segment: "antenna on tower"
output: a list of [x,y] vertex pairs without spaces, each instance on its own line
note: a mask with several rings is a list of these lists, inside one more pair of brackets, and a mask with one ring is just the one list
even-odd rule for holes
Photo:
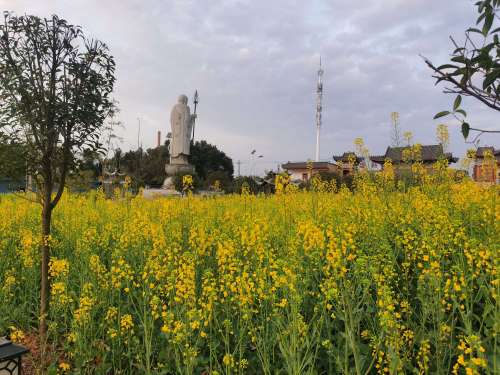
[[322,106],[323,90],[323,86],[322,77],[324,72],[322,66],[321,55],[320,57],[319,68],[318,73],[317,92],[316,115],[316,148],[315,161],[319,162],[320,156],[320,131],[322,123]]

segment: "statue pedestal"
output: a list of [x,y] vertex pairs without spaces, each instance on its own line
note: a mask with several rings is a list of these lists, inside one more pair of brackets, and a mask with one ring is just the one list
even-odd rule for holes
[[165,169],[166,174],[171,177],[180,174],[193,174],[194,172],[194,166],[193,166],[189,164],[166,164]]
[[163,189],[170,191],[174,191],[180,194],[176,191],[173,179],[174,175],[185,174],[194,174],[194,166],[186,163],[170,163],[165,165],[165,169],[167,176],[165,180],[163,185]]
[[166,189],[163,188],[159,189],[144,189],[143,192],[143,197],[147,199],[153,199],[161,197],[178,197],[182,196],[182,194],[174,189]]

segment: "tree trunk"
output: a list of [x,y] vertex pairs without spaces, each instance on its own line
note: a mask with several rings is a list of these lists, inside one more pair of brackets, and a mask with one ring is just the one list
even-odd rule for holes
[[40,334],[42,342],[45,342],[47,331],[47,316],[49,309],[49,282],[48,273],[50,253],[50,246],[48,239],[51,232],[51,217],[52,213],[51,200],[51,189],[46,188],[43,197],[42,220],[42,232],[41,255],[41,293],[40,316]]

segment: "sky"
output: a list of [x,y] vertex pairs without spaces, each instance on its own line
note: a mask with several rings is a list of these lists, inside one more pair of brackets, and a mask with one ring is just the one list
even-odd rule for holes
[[[440,122],[450,125],[450,151],[461,157],[471,145],[465,144],[458,124],[449,119],[433,120],[434,113],[451,108],[454,97],[442,93],[444,86],[435,86],[431,73],[419,55],[423,55],[438,65],[446,63],[453,48],[449,36],[462,40],[464,30],[473,25],[477,16],[472,0],[374,0],[356,1],[334,0],[46,0],[0,0],[1,9],[47,17],[54,14],[82,27],[86,35],[107,43],[117,63],[114,97],[119,103],[123,142],[119,146],[125,150],[137,148],[139,121],[141,125],[140,140],[144,148],[155,147],[158,129],[162,132],[163,141],[170,128],[170,111],[180,94],[187,94],[191,102],[196,88],[200,96],[195,137],[214,144],[241,165],[241,174],[262,173],[287,161],[304,161],[315,157],[315,119],[317,70],[321,55],[324,72],[323,125],[321,132],[321,160],[331,160],[332,156],[354,149],[353,139],[361,136],[372,154],[382,155],[391,141],[390,112],[399,112],[401,131],[411,131],[415,142],[426,144],[436,143],[436,127]],[[474,127],[498,128],[494,111],[466,97],[463,104]],[[500,145],[500,136],[482,136],[482,145]]]

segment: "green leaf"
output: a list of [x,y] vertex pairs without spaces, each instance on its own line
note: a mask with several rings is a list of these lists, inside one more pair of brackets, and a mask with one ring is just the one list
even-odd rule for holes
[[448,115],[451,113],[448,111],[444,111],[437,113],[434,117],[434,119],[437,119]]
[[461,95],[458,95],[455,100],[454,103],[453,110],[456,111],[460,106],[462,99]]
[[477,33],[482,34],[482,31],[476,28],[471,28],[467,29],[467,32],[473,32]]
[[466,61],[466,58],[463,56],[458,56],[454,57],[450,60],[452,61],[460,63],[464,63],[465,65]]
[[438,70],[447,69],[458,68],[458,66],[450,64],[446,64],[442,65],[437,68]]
[[464,117],[467,117],[467,114],[465,110],[461,109],[457,109],[455,112],[462,114]]
[[470,125],[468,123],[464,122],[462,124],[462,133],[464,137],[464,139],[467,139],[469,134],[470,129]]
[[490,12],[486,15],[485,19],[484,26],[483,24],[482,32],[484,36],[487,36],[492,26],[494,18],[494,13]]
[[484,13],[482,13],[478,18],[476,22],[477,25],[485,18],[486,14]]
[[487,74],[483,82],[483,90],[486,90],[500,75],[500,71],[496,70],[492,72],[488,74]]

